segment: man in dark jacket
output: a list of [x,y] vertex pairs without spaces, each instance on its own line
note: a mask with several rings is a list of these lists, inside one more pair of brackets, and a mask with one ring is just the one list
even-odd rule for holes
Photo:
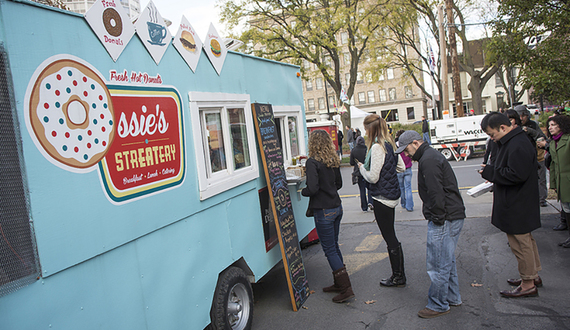
[[423,140],[429,144],[427,145],[431,145],[431,142],[429,130],[429,125],[427,120],[424,115],[423,117],[422,115],[422,130]]
[[460,233],[463,226],[465,215],[465,209],[454,172],[449,163],[440,153],[423,141],[419,133],[412,131],[405,131],[399,138],[399,147],[395,153],[403,152],[414,160],[418,162],[418,191],[423,204],[423,214],[428,222],[427,249],[426,264],[431,283],[428,294],[428,305],[417,314],[423,318],[432,318],[449,313],[450,306],[458,306],[462,304],[459,287],[455,256],[455,251]]
[[541,226],[540,221],[538,178],[537,170],[538,166],[536,152],[528,138],[519,126],[514,128],[508,118],[502,114],[495,112],[485,116],[481,123],[481,127],[497,144],[496,158],[491,165],[481,165],[483,168],[481,172],[483,178],[494,183],[493,194],[492,224],[507,234],[510,247],[518,262],[518,268],[521,279],[511,279],[507,280],[509,284],[518,286],[513,290],[507,290],[499,292],[506,297],[538,296],[537,286],[541,286],[542,282],[537,273],[541,268],[537,246],[531,232]]
[[[362,211],[367,212],[369,208],[373,211],[373,200],[369,189],[366,188],[366,183],[360,172],[358,162],[364,163],[366,157],[367,149],[364,138],[361,136],[356,137],[356,144],[352,150],[350,156],[350,164],[354,166],[352,175],[353,179],[353,185],[356,177],[359,188],[360,194],[361,207]],[[365,193],[368,189],[368,194]],[[365,197],[368,195],[368,198]]]

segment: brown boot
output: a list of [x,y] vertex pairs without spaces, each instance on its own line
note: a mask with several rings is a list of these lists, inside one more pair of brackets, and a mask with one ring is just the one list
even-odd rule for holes
[[326,287],[325,287],[321,290],[324,292],[340,292],[341,290],[341,289],[337,282],[337,278],[334,276],[334,272],[333,271],[334,284],[330,286]]
[[333,302],[339,303],[344,302],[349,299],[355,296],[353,292],[348,274],[345,267],[337,270],[333,272],[334,277],[336,282],[340,288],[339,294],[333,298]]

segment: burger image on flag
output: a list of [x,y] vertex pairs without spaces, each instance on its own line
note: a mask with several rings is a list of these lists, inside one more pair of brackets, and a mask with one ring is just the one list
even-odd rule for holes
[[215,57],[220,57],[221,53],[221,49],[220,45],[218,41],[214,39],[211,39],[210,44],[211,50]]
[[195,52],[196,50],[196,44],[194,39],[191,33],[187,31],[183,30],[181,34],[180,41],[183,47],[187,50],[191,52]]

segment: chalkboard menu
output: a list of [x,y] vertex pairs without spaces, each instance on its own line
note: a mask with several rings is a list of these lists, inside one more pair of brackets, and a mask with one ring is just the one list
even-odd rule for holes
[[259,145],[262,149],[261,156],[264,167],[265,176],[271,191],[269,195],[274,217],[285,270],[292,304],[295,312],[305,302],[309,295],[309,290],[296,227],[283,161],[283,155],[276,128],[271,104],[252,104],[254,118]]

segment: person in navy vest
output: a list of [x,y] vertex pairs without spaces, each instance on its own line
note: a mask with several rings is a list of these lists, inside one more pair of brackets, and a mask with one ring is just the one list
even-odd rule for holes
[[394,225],[395,217],[395,207],[399,204],[400,190],[397,172],[405,172],[405,165],[401,157],[394,153],[395,145],[385,120],[376,114],[366,116],[363,123],[368,137],[368,152],[365,159],[365,163],[357,163],[361,174],[368,183],[370,193],[373,199],[373,208],[377,224],[387,245],[390,263],[392,268],[392,274],[389,278],[380,280],[380,285],[390,287],[394,286],[399,287],[405,286],[406,280],[404,269],[404,259],[401,245],[396,236]]

